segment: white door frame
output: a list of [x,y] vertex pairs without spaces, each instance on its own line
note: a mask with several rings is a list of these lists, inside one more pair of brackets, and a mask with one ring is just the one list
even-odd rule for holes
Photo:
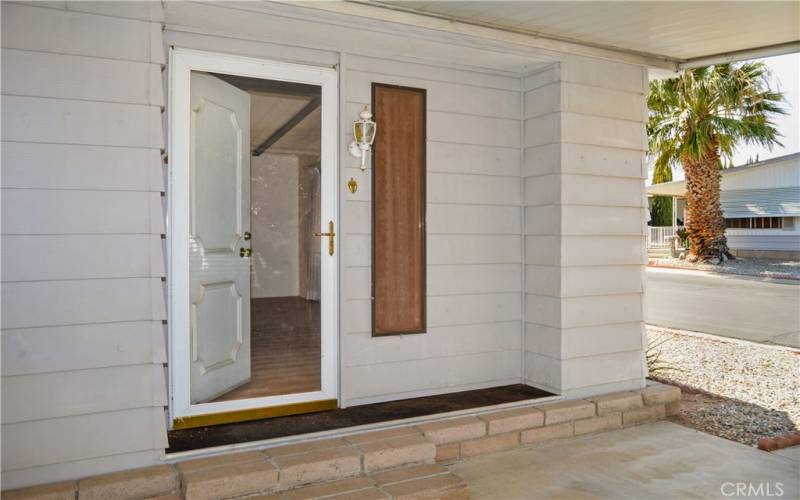
[[330,257],[327,238],[320,238],[321,272],[321,391],[191,405],[189,393],[190,353],[189,240],[190,76],[193,70],[309,84],[321,86],[321,193],[322,205],[321,224],[326,230],[328,221],[334,221],[336,229],[336,249],[340,248],[340,230],[338,222],[338,80],[334,69],[194,50],[172,48],[169,57],[169,79],[168,138],[169,164],[167,238],[168,268],[168,344],[169,348],[170,422],[185,417],[275,406],[318,400],[338,399],[338,252]]

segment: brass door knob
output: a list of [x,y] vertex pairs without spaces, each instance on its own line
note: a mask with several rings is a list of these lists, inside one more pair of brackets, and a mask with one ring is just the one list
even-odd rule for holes
[[250,248],[241,248],[239,253],[240,257],[244,258],[248,258],[251,257],[252,253],[252,249]]
[[250,232],[245,232],[243,236],[243,239],[247,241],[250,240],[251,240],[252,236]]

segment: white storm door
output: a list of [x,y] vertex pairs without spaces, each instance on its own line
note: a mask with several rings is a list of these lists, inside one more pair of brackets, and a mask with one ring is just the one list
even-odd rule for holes
[[190,86],[190,198],[189,213],[190,389],[190,404],[208,402],[250,380],[250,261],[247,254],[250,242],[245,239],[250,223],[249,197],[250,181],[250,95],[208,73],[192,71]]

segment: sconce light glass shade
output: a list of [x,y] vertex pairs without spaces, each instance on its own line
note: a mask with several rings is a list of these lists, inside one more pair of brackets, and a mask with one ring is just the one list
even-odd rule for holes
[[360,119],[355,121],[353,125],[353,130],[355,141],[351,144],[349,149],[353,155],[361,158],[361,171],[366,170],[366,153],[370,148],[375,138],[376,130],[376,122],[372,121],[372,114],[365,105],[365,109],[361,111],[359,115]]
[[365,121],[359,120],[354,123],[354,134],[356,141],[360,144],[365,144],[370,145],[374,142],[375,132],[376,131],[375,122],[371,121]]

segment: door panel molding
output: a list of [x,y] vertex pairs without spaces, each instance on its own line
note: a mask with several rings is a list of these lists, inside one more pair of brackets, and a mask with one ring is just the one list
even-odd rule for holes
[[[213,415],[234,412],[243,412],[247,415],[269,415],[288,405],[292,408],[314,406],[313,402],[338,400],[339,378],[338,328],[339,322],[338,271],[338,252],[332,257],[327,252],[327,239],[320,238],[321,270],[321,390],[303,393],[197,404],[191,404],[189,379],[194,355],[190,348],[193,306],[189,291],[189,235],[195,232],[190,226],[190,168],[191,120],[194,114],[190,104],[190,80],[192,71],[197,71],[290,82],[321,87],[321,221],[333,221],[338,228],[338,147],[339,115],[338,76],[334,69],[172,47],[169,58],[168,146],[169,156],[167,253],[168,257],[167,285],[169,310],[168,315],[169,377],[170,397],[169,411],[171,424],[186,421],[190,417],[205,416],[195,421],[215,420]],[[240,234],[242,221],[238,219],[237,224]],[[221,248],[222,253],[232,251],[228,248]],[[214,258],[213,251],[207,257]]]

